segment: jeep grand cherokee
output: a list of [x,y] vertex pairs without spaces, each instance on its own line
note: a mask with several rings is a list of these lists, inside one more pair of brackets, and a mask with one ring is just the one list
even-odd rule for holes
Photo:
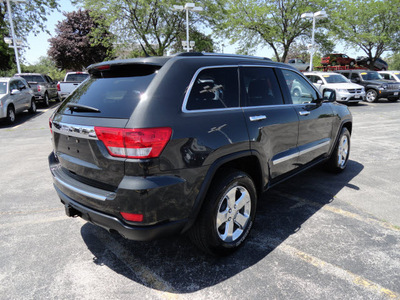
[[338,172],[345,168],[349,157],[352,117],[346,106],[324,100],[314,86],[296,70],[288,65],[252,57],[192,53],[168,57],[153,57],[105,62],[89,66],[90,79],[81,85],[55,112],[50,120],[54,150],[48,158],[55,188],[69,217],[79,216],[112,232],[117,232],[126,238],[141,241],[187,232],[194,243],[206,252],[217,255],[229,254],[241,245],[251,229],[256,214],[257,200],[262,192],[285,179],[326,160],[331,169]]

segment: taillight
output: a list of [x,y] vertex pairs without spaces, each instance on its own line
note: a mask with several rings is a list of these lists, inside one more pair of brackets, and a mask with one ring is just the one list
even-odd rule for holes
[[138,222],[142,222],[143,220],[143,215],[141,214],[137,214],[121,212],[120,213],[125,220],[129,221]]
[[60,83],[57,83],[57,91],[61,91],[60,87]]
[[40,92],[41,90],[41,86],[39,85],[37,85],[37,91]]
[[53,118],[52,120],[53,116],[54,115],[50,116],[49,120],[49,124],[51,135],[52,133],[52,124]]
[[107,149],[110,155],[115,157],[132,158],[144,159],[149,158],[155,158],[159,156],[170,139],[172,133],[172,129],[167,127],[157,128],[131,129],[114,128],[104,127],[95,127],[95,131],[99,140],[103,142]]

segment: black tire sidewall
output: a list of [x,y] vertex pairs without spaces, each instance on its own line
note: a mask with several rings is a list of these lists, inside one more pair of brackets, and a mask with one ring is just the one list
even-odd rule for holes
[[[343,171],[346,167],[348,162],[349,157],[351,148],[351,137],[349,132],[346,128],[342,128],[340,135],[337,142],[334,150],[330,159],[330,162],[331,170],[338,173],[339,172]],[[348,143],[348,151],[345,163],[342,167],[338,163],[338,157],[339,145],[341,141],[341,140],[344,135],[348,136],[347,137]]]
[[[208,202],[206,204],[205,215],[201,216],[204,218],[204,224],[205,234],[207,234],[209,238],[208,243],[214,254],[226,254],[237,249],[243,242],[245,240],[251,229],[254,221],[256,210],[257,201],[256,190],[253,182],[248,175],[242,172],[236,172],[228,176],[221,181],[214,187],[212,189],[209,195]],[[249,193],[251,201],[251,209],[249,222],[240,237],[235,241],[229,243],[222,241],[218,235],[216,228],[216,219],[221,198],[226,194],[225,193],[236,186],[243,186]]]

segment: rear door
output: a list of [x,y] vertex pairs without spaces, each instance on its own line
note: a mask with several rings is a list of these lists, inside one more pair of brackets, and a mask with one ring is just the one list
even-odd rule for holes
[[298,131],[298,116],[296,111],[293,106],[284,102],[280,87],[275,72],[274,68],[269,67],[247,66],[240,66],[241,92],[241,102],[249,134],[251,149],[257,152],[262,161],[266,170],[269,169],[271,180],[283,174],[296,168],[297,157],[298,151],[297,147]]
[[306,81],[300,74],[290,70],[282,70],[281,74],[285,80],[281,81],[287,84],[284,86],[285,94],[290,98],[299,119],[299,130],[297,146],[299,152],[298,165],[304,165],[324,155],[329,151],[331,143],[333,143],[332,137],[333,123],[335,117],[330,103],[315,103],[319,97],[317,92],[313,86]]

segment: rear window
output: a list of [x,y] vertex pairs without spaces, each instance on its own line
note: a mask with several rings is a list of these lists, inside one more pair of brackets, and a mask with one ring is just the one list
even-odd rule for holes
[[[61,106],[58,112],[67,115],[72,115],[93,117],[114,118],[129,118],[140,100],[140,96],[145,92],[148,86],[157,73],[153,72],[154,73],[141,76],[120,77],[100,78],[96,78],[92,77],[80,85]],[[99,110],[98,112],[94,112],[82,110],[75,110],[68,107],[68,103],[83,105]]]
[[24,78],[26,81],[31,82],[45,82],[44,78],[40,77],[42,76],[34,75],[20,75],[20,77]]
[[88,74],[82,73],[84,74],[68,74],[65,81],[70,82],[80,82],[84,81],[88,76],[89,78],[89,74]]

